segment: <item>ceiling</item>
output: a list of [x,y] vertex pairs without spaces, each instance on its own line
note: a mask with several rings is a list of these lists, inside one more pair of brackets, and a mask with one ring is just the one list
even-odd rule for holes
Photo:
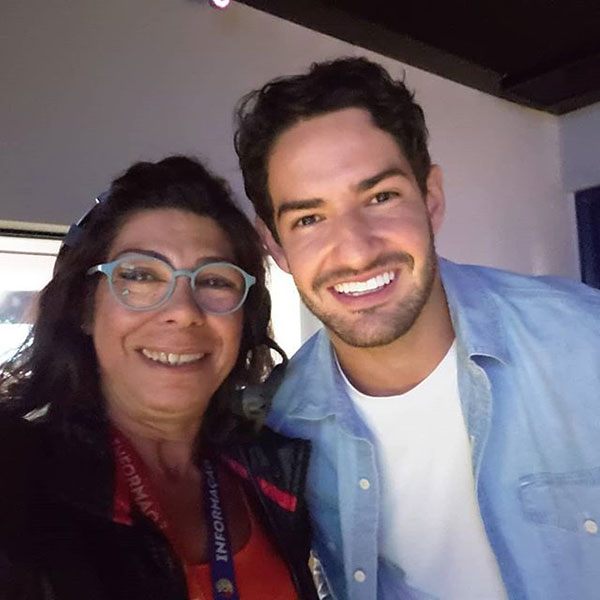
[[239,0],[244,4],[466,85],[508,100],[554,114],[562,114],[600,101],[600,0],[334,0]]

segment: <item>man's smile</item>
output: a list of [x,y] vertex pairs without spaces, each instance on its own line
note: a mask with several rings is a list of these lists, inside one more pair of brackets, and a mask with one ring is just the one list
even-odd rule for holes
[[383,272],[364,281],[348,281],[336,284],[332,287],[337,293],[346,295],[357,296],[378,291],[391,283],[396,277],[396,271],[391,270]]

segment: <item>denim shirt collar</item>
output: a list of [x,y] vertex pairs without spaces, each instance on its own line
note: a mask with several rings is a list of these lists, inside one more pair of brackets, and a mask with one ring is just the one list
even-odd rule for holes
[[275,397],[274,403],[284,398],[287,405],[286,412],[289,417],[297,417],[309,420],[319,420],[334,415],[338,415],[340,407],[336,399],[344,395],[339,393],[341,382],[335,366],[335,356],[326,329],[322,328],[307,341],[293,358],[288,366],[285,378]]
[[439,258],[440,273],[450,312],[452,322],[458,342],[463,346],[469,357],[484,356],[496,359],[504,363],[509,363],[509,355],[505,331],[500,319],[501,311],[489,286],[484,285],[481,278],[484,272],[477,268],[467,269],[446,259]]
[[[277,428],[278,422],[284,418],[318,420],[335,415],[347,430],[357,436],[365,437],[361,419],[357,418],[353,404],[345,401],[342,381],[335,364],[333,349],[326,330],[322,328],[301,347],[288,366],[285,379],[273,400],[274,409],[268,420],[273,427]],[[470,357],[482,356],[492,358],[507,364],[509,356],[505,334],[499,318],[499,311],[493,295],[486,286],[482,284],[480,272],[476,269],[466,269],[440,257],[439,264],[441,277],[459,347]]]

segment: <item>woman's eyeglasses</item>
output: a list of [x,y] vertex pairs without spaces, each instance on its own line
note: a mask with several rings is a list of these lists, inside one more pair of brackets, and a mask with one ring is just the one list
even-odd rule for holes
[[134,253],[128,253],[111,262],[97,265],[87,271],[88,275],[98,272],[103,273],[108,278],[110,289],[117,301],[128,309],[140,311],[155,309],[165,304],[173,294],[177,277],[188,277],[194,297],[199,307],[206,313],[223,315],[235,312],[242,306],[252,285],[256,282],[256,278],[237,266],[228,262],[213,262],[205,264],[194,270],[175,270],[166,262],[156,257]]

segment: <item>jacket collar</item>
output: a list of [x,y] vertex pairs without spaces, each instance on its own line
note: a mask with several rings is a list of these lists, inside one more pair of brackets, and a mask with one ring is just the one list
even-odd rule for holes
[[[308,420],[319,420],[333,415],[346,422],[350,431],[359,435],[356,414],[352,404],[344,401],[345,391],[336,367],[332,346],[325,328],[321,329],[309,339],[294,356],[287,367],[286,376],[273,400],[273,407],[267,421],[273,428],[278,429],[279,423],[288,418],[298,418]],[[459,265],[440,257],[439,264],[441,277],[458,343],[470,358],[481,356],[490,357],[506,363],[509,359],[504,331],[499,317],[500,312],[493,293],[486,284],[484,268]]]
[[100,517],[111,519],[113,511],[113,490],[114,464],[106,424],[102,423],[93,432],[81,423],[76,423],[66,432],[60,430],[51,419],[40,425],[44,428],[45,448],[44,455],[41,459],[42,474],[46,495],[54,501],[72,506],[89,514],[94,514]]

